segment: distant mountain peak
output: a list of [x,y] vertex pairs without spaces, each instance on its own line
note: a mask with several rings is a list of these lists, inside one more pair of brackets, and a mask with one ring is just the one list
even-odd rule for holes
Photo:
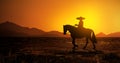
[[0,24],[16,24],[9,21],[6,21]]
[[106,37],[106,34],[102,32],[99,33],[95,35],[98,37]]
[[101,34],[106,35],[106,34],[102,32],[98,33]]
[[102,32],[99,33],[95,35],[98,37],[120,37],[120,32],[115,32],[107,34],[107,35]]
[[21,26],[19,25],[9,21],[5,21],[7,22],[0,23],[1,26]]
[[7,21],[5,22],[7,23],[11,23],[13,22]]
[[13,23],[9,21],[7,21],[5,22],[0,24],[0,35],[3,36],[9,36],[7,37],[12,36],[24,36],[22,37],[27,36],[29,37],[30,36],[39,36],[44,33],[45,33],[45,32],[36,28],[30,28],[21,26],[17,24]]
[[108,37],[120,37],[120,32],[113,32],[115,33],[111,33],[106,36]]

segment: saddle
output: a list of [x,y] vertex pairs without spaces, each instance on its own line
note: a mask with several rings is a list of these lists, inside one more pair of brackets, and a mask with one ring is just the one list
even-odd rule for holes
[[81,27],[82,28],[77,28],[77,31],[80,33],[85,34],[87,32],[87,28]]

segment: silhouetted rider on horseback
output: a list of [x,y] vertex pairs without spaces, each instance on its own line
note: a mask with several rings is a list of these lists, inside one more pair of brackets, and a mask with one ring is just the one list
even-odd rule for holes
[[86,18],[82,17],[78,17],[75,19],[79,20],[79,24],[75,24],[75,26],[78,26],[78,29],[83,30],[84,29],[83,24],[83,20]]
[[93,45],[93,49],[96,50],[95,42],[96,44],[97,42],[94,31],[92,29],[84,28],[83,25],[83,20],[86,18],[82,17],[77,17],[76,19],[80,21],[79,24],[75,24],[76,27],[77,25],[77,28],[71,25],[63,25],[64,34],[66,34],[67,31],[69,31],[72,39],[73,49],[74,52],[77,46],[78,48],[78,46],[75,42],[76,37],[77,38],[81,38],[85,37],[86,39],[86,43],[84,47],[82,48],[85,49],[86,49],[88,42],[88,40],[92,40],[91,41]]

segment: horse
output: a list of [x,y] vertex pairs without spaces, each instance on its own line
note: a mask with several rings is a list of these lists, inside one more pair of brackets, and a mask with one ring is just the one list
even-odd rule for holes
[[71,25],[63,25],[63,30],[64,28],[63,32],[64,30],[64,35],[66,35],[66,32],[69,31],[71,35],[73,47],[74,51],[76,47],[79,47],[77,46],[79,45],[75,44],[75,40],[76,38],[80,38],[80,39],[84,37],[86,38],[86,43],[84,47],[82,48],[85,49],[86,49],[88,42],[88,40],[92,40],[91,41],[93,45],[93,49],[96,50],[95,42],[96,44],[97,42],[97,41],[93,30],[85,28],[81,29],[78,28]]

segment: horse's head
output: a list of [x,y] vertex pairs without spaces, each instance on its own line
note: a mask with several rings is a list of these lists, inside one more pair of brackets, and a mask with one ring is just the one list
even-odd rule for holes
[[64,30],[64,36],[68,30],[70,33],[71,33],[77,30],[76,29],[74,26],[70,25],[63,25],[63,30],[64,28],[63,32]]
[[64,36],[66,34],[67,30],[67,29],[66,25],[63,25]]

